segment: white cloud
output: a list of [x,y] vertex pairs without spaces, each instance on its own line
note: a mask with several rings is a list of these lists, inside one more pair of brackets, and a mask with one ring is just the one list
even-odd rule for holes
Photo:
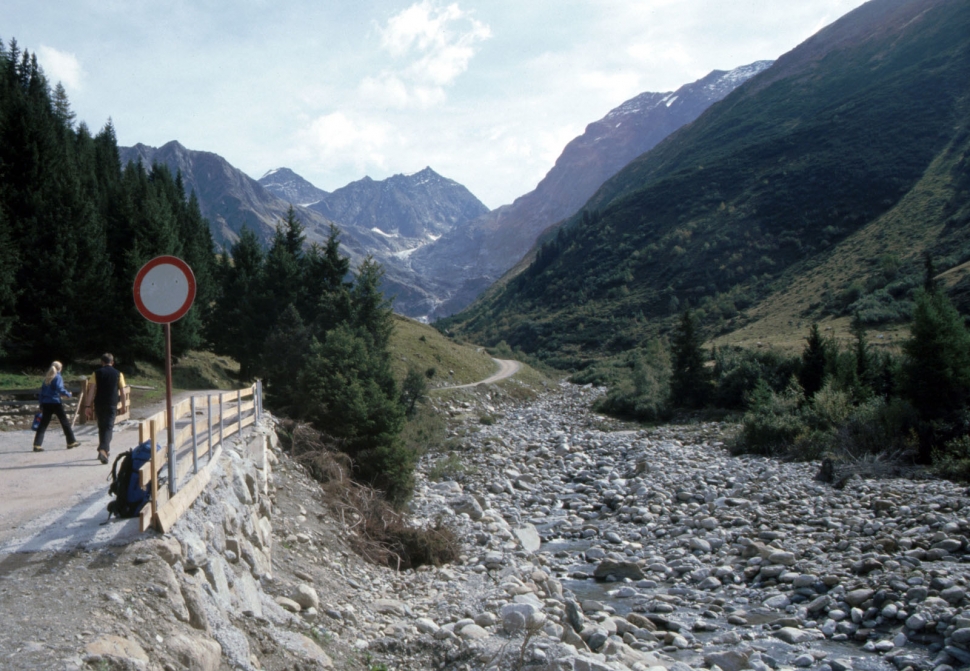
[[41,45],[37,53],[39,61],[48,79],[52,83],[61,82],[67,89],[76,91],[81,89],[84,76],[84,71],[77,57],[72,53],[67,53],[45,45]]
[[314,118],[299,134],[300,145],[308,160],[319,165],[326,166],[331,170],[334,165],[347,166],[365,172],[369,169],[385,170],[387,161],[386,150],[391,134],[391,127],[383,122],[364,119],[351,119],[340,111]]
[[453,84],[460,75],[466,71],[479,43],[491,37],[490,28],[460,9],[457,3],[442,8],[430,0],[422,0],[388,19],[385,26],[379,29],[382,47],[395,61],[394,65],[376,77],[365,77],[358,90],[363,99],[399,108],[414,107],[425,109],[443,103],[446,99],[444,88]]
[[399,76],[391,73],[383,73],[377,77],[367,77],[363,79],[358,88],[358,94],[363,101],[379,108],[405,108],[428,109],[444,102],[446,97],[443,89],[436,86],[409,85],[406,81]]

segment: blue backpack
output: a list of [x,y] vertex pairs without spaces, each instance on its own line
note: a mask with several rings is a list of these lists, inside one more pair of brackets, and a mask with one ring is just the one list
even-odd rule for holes
[[151,499],[150,490],[140,488],[138,481],[138,470],[151,459],[151,441],[145,441],[134,448],[122,453],[115,459],[111,472],[108,477],[111,481],[108,493],[116,498],[108,503],[109,521],[113,514],[123,518],[134,517],[138,515],[143,505]]

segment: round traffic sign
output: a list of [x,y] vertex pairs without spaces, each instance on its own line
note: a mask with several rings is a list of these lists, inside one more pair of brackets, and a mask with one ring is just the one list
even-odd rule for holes
[[173,256],[159,256],[145,264],[136,275],[133,288],[135,304],[139,312],[148,320],[157,323],[170,323],[176,321],[185,315],[191,306],[196,294],[196,284],[194,275],[190,267],[182,260]]

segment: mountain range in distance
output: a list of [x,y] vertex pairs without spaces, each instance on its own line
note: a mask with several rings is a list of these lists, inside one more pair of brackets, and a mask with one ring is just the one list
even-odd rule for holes
[[461,310],[526,255],[544,230],[576,212],[608,178],[673,132],[687,124],[747,80],[768,68],[772,61],[761,61],[729,71],[716,71],[673,92],[642,93],[586,127],[585,132],[567,144],[560,158],[535,189],[509,204],[490,211],[467,188],[428,169],[375,181],[368,176],[328,193],[287,168],[272,169],[256,181],[214,153],[191,150],[174,141],[155,149],[141,144],[120,149],[122,164],[140,160],[146,167],[158,161],[181,173],[187,191],[195,192],[218,247],[230,249],[243,227],[249,227],[266,243],[291,205],[305,226],[308,242],[324,242],[333,224],[339,228],[342,247],[355,264],[370,254],[385,267],[385,293],[393,298],[395,311],[427,322]]
[[686,308],[717,345],[755,346],[765,337],[790,349],[802,348],[809,323],[826,320],[847,332],[851,318],[870,329],[902,328],[911,318],[915,294],[925,281],[924,253],[931,256],[938,280],[964,312],[970,310],[970,46],[970,3],[956,0],[871,0],[815,34],[702,114],[611,176],[577,212],[544,236],[531,261],[493,286],[468,309],[436,325],[484,345],[505,344],[542,357],[561,369],[581,370],[605,358],[618,357],[671,330]]

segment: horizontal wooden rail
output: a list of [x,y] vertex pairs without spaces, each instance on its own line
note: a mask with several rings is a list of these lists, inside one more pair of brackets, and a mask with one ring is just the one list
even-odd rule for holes
[[[159,440],[168,440],[168,416],[165,410],[139,422],[139,442],[150,440],[152,445],[151,460],[138,470],[139,487],[151,489],[151,503],[140,512],[140,527],[143,531],[152,526],[166,532],[188,508],[203,489],[211,476],[211,468],[221,453],[224,440],[257,422],[262,409],[262,384],[258,381],[250,387],[230,392],[195,396],[175,404],[172,409],[174,443],[170,450],[157,450]],[[167,465],[174,476],[174,482],[169,482],[167,487],[160,487],[161,474]],[[186,483],[180,484],[194,469],[195,473]],[[207,462],[200,468],[200,459],[207,455]],[[174,456],[174,469],[168,462]]]

